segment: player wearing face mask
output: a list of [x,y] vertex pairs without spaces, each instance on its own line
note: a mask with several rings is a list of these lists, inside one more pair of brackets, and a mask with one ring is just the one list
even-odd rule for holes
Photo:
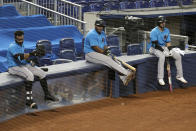
[[17,31],[14,33],[15,37],[15,42],[11,43],[9,46],[7,53],[8,68],[8,72],[13,75],[21,76],[21,77],[25,78],[25,82],[26,98],[26,105],[31,108],[36,109],[37,109],[37,104],[33,101],[32,92],[32,85],[34,81],[34,75],[39,77],[41,86],[42,86],[45,96],[45,100],[49,100],[54,101],[57,99],[55,97],[51,95],[48,89],[48,87],[46,79],[46,73],[41,69],[35,66],[33,66],[27,61],[30,56],[36,56],[37,52],[34,51],[30,53],[25,53],[24,50],[24,43],[23,45],[24,39],[24,32],[22,31]]

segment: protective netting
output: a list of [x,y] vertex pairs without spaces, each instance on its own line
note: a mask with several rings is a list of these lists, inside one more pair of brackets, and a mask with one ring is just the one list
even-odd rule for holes
[[[33,83],[33,97],[38,106],[38,111],[51,109],[59,107],[71,105],[91,101],[98,100],[108,95],[107,82],[107,72],[105,71],[98,71],[96,72],[86,73],[79,75],[73,75],[65,77],[61,77],[53,79],[48,79],[48,87],[51,94],[57,98],[58,98],[58,101],[54,102],[49,101],[45,101],[44,97],[44,93],[39,81]],[[20,85],[16,86],[17,85],[12,85],[8,88],[2,88],[0,91],[0,100],[1,98],[0,107],[0,121],[12,118],[18,115],[31,112],[36,110],[31,110],[30,108],[26,108],[25,101],[25,90],[24,86]]]

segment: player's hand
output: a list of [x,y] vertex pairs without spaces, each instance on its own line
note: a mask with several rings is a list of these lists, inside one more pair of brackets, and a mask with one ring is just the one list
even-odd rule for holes
[[30,54],[29,53],[25,53],[27,54],[24,54],[24,58],[25,60],[29,58]]
[[37,56],[37,52],[38,51],[34,50],[28,54],[30,54],[30,56]]
[[163,52],[165,56],[166,57],[170,57],[171,55],[171,54],[167,47],[166,46]]
[[110,56],[111,54],[110,50],[107,48],[106,48],[103,53],[105,55]]

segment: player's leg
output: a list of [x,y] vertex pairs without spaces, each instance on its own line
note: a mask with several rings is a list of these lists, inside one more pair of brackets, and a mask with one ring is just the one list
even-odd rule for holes
[[163,79],[164,77],[164,68],[165,56],[163,52],[159,50],[155,49],[151,47],[150,52],[150,53],[156,55],[154,56],[158,57],[158,73],[157,77],[160,85],[165,85],[165,83]]
[[32,84],[34,80],[34,76],[31,71],[30,71],[24,66],[15,66],[17,67],[12,67],[8,69],[8,72],[11,74],[20,76],[26,79],[25,83],[26,97],[26,105],[30,107],[30,108],[37,109],[37,105],[36,104],[33,100],[32,93]]
[[176,79],[184,83],[186,83],[188,82],[184,79],[183,74],[182,63],[182,59],[180,54],[176,52],[174,52],[173,51],[172,56],[175,60],[175,64],[177,69],[177,72]]
[[40,79],[40,83],[43,89],[45,96],[45,100],[47,100],[56,101],[57,99],[53,96],[51,94],[48,89],[48,86],[46,78],[46,73],[41,69],[37,67],[34,67],[30,65],[27,65],[27,67],[34,75],[39,77]]
[[94,63],[101,64],[108,66],[110,68],[115,70],[124,75],[126,75],[130,72],[117,63],[110,57],[99,53],[93,52],[86,54],[85,59],[90,62]]
[[125,76],[120,76],[121,80],[123,81],[124,85],[127,85],[129,81],[130,81],[134,74],[135,73],[124,68],[119,64],[112,59],[111,57],[95,52],[91,52],[91,53],[86,54],[85,59],[86,57],[86,60],[93,63],[102,64],[108,66],[110,68],[115,70],[121,74]]

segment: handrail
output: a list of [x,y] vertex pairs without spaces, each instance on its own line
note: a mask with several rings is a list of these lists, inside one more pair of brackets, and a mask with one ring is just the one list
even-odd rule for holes
[[31,5],[44,9],[48,11],[50,11],[54,13],[68,18],[74,20],[78,22],[82,22],[80,23],[86,24],[86,22],[81,20],[79,20],[75,18],[69,16],[58,12],[47,8],[36,4],[25,0],[20,0]]

